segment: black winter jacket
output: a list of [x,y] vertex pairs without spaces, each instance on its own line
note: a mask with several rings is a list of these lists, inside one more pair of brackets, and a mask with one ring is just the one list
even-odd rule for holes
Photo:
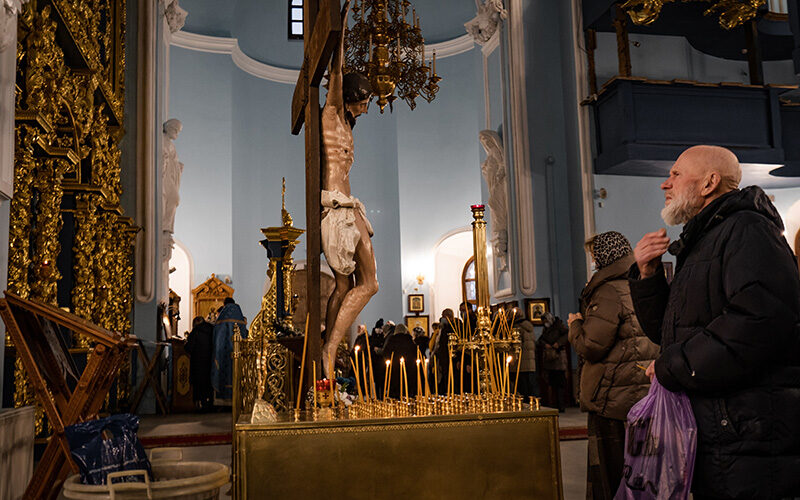
[[647,279],[640,279],[636,264],[631,267],[631,290],[636,313],[646,334],[663,349],[655,364],[656,377],[666,389],[688,393],[698,425],[698,446],[692,491],[715,498],[767,499],[800,496],[800,346],[798,324],[800,316],[800,281],[795,257],[782,235],[783,222],[760,187],[753,186],[721,195],[686,224],[679,240],[670,245],[670,252],[677,256],[676,275],[669,286],[662,271]]

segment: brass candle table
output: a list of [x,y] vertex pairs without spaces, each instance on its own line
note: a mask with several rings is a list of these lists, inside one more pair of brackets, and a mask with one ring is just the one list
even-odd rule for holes
[[288,414],[282,414],[278,422],[266,424],[249,424],[245,414],[235,426],[235,460],[234,495],[240,499],[438,499],[563,499],[558,432],[558,412],[547,407],[536,411],[500,412],[475,414],[419,416],[399,418],[345,419],[322,421],[294,421]]

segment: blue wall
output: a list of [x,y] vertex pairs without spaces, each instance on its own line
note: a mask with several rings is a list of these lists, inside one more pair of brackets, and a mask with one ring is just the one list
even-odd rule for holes
[[[412,112],[404,103],[395,107],[398,123],[398,148],[400,203],[399,207],[403,254],[402,273],[403,285],[407,292],[416,285],[415,278],[419,273],[430,277],[433,273],[434,246],[443,235],[455,229],[469,225],[473,219],[468,206],[482,202],[480,162],[482,149],[478,140],[478,132],[482,129],[483,105],[482,65],[480,51],[475,48],[469,52],[437,61],[437,73],[444,75],[437,98],[429,104],[422,100]],[[426,311],[438,315],[441,311]]]
[[233,273],[232,240],[232,89],[233,64],[230,56],[197,52],[172,46],[170,50],[170,103],[169,116],[182,120],[183,129],[175,143],[179,158],[185,164],[181,182],[181,197],[175,220],[175,237],[189,248],[195,261],[194,286],[206,280],[210,274],[226,275]]

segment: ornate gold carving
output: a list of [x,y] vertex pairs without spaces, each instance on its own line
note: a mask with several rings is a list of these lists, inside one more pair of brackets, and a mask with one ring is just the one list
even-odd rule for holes
[[[682,0],[683,2],[700,1],[713,4],[705,11],[703,15],[711,15],[719,12],[719,25],[725,29],[732,29],[755,17],[759,8],[765,4],[767,0]],[[628,0],[620,7],[626,10],[632,21],[638,25],[648,25],[654,22],[659,16],[664,4],[675,2],[677,0]]]
[[192,290],[193,305],[196,316],[200,316],[208,318],[210,315],[215,317],[218,310],[223,304],[225,298],[229,297],[233,297],[234,289],[212,274],[210,278],[200,285]]
[[[33,1],[25,5],[18,22],[16,110],[15,195],[11,203],[8,289],[25,298],[32,297],[57,305],[57,290],[61,273],[72,273],[74,287],[69,292],[71,309],[79,315],[104,327],[124,334],[130,331],[130,313],[132,305],[133,243],[137,229],[130,218],[123,217],[120,205],[121,185],[121,155],[119,147],[124,97],[124,78],[125,0],[55,0],[46,3]],[[15,404],[31,404],[34,399],[19,365],[15,371]],[[124,401],[129,391],[127,384],[128,366],[123,366],[117,385],[117,401]],[[56,265],[62,250],[60,241],[71,241],[73,261]],[[62,224],[67,211],[74,220],[74,232]],[[86,339],[76,339],[78,347],[89,348]],[[44,430],[37,419],[37,433]]]

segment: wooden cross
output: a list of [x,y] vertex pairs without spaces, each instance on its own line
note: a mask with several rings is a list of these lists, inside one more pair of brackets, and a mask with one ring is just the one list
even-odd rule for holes
[[[306,271],[307,281],[308,341],[307,366],[312,367],[310,360],[316,360],[321,370],[320,302],[321,206],[321,110],[319,104],[319,85],[341,34],[342,22],[339,0],[304,0],[304,59],[292,100],[292,133],[297,136],[305,124],[306,219],[307,235],[306,247],[307,255]],[[309,384],[317,377],[309,368]]]

